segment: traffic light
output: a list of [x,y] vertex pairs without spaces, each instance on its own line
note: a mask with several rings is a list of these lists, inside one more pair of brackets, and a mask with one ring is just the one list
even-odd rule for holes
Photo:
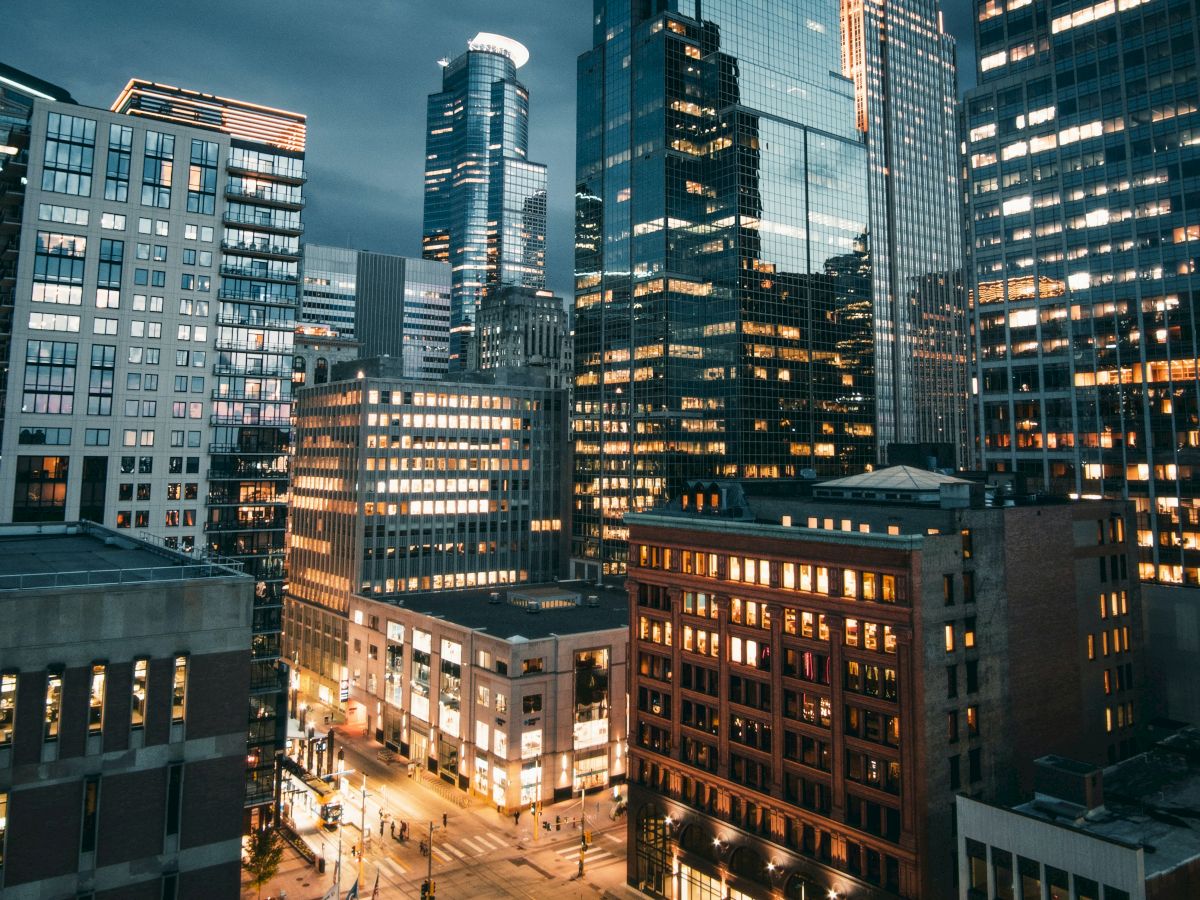
[[592,842],[592,832],[588,831],[585,831],[583,837],[583,845],[585,849],[590,847]]
[[427,879],[422,882],[421,889],[421,900],[435,900],[435,882],[431,879]]

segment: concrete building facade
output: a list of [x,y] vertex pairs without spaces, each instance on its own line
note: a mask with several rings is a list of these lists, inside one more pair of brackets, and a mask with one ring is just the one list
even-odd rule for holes
[[505,285],[488,292],[480,303],[476,324],[475,342],[478,347],[477,368],[482,370],[532,367],[546,373],[553,387],[571,389],[574,380],[572,343],[562,299],[548,291],[509,285]]
[[255,581],[235,568],[200,561],[91,524],[60,524],[0,526],[0,713],[0,893],[15,900],[65,896],[142,896],[192,898],[235,895],[239,888],[246,754],[246,708],[251,676],[251,624]]
[[380,740],[454,785],[506,810],[529,809],[532,803],[550,802],[605,788],[624,777],[627,712],[625,701],[628,599],[624,591],[573,582],[407,596],[386,601],[357,595],[350,598],[349,653],[351,720],[362,724]]
[[897,466],[814,486],[696,483],[668,509],[631,517],[631,612],[629,881],[656,896],[784,896],[947,897],[953,895],[953,796],[1015,797],[1032,779],[1032,758],[1049,749],[1103,762],[1136,752],[1141,680],[1139,595],[1125,505],[1113,502],[985,507],[980,484]]

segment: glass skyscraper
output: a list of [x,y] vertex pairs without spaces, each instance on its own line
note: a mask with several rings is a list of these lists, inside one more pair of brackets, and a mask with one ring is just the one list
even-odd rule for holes
[[649,508],[678,490],[686,479],[782,477],[811,469],[824,474],[856,472],[876,459],[874,341],[866,143],[857,123],[853,81],[842,75],[838,5],[756,1],[596,2],[593,49],[580,57],[577,136],[575,469],[572,550],[576,575],[623,571],[627,551],[623,513]]
[[530,57],[524,45],[500,35],[481,33],[468,43],[468,50],[452,61],[443,60],[442,90],[429,96],[427,118],[423,256],[452,264],[450,371],[463,369],[479,302],[489,285],[510,284],[535,288],[545,287],[546,167],[527,159],[529,96],[515,73]]
[[1196,370],[1200,347],[1195,310],[1198,291],[1196,240],[1200,240],[1200,84],[1197,80],[1197,17],[1194,3],[1165,0],[1000,3],[990,0],[975,5],[979,86],[966,95],[963,110],[974,332],[973,402],[982,464],[992,472],[1018,472],[1037,486],[1063,495],[1129,497],[1137,507],[1142,579],[1200,585],[1200,393]]
[[955,106],[957,98],[954,38],[942,30],[939,0],[841,0],[842,71],[855,81],[857,125],[867,138],[874,295],[878,450],[883,459],[889,442],[940,442],[953,444],[963,463],[967,446],[965,299],[962,284],[962,244]]

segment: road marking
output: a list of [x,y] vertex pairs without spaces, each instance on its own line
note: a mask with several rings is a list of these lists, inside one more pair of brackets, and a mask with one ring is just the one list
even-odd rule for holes
[[466,855],[464,854],[451,844],[448,842],[442,841],[441,846],[457,856],[461,860],[466,860]]
[[446,863],[450,863],[455,860],[447,854],[443,852],[444,851],[437,846],[433,847],[433,852],[441,859]]
[[492,848],[487,844],[478,839],[479,843],[465,836],[459,836],[458,840],[469,847],[472,851],[478,854],[490,852]]
[[625,845],[627,841],[623,838],[620,838],[612,834],[605,834],[604,837],[616,844],[621,845]]
[[491,834],[479,835],[477,839],[483,842],[489,842],[496,850],[504,850],[509,849],[510,845],[497,835]]
[[[614,857],[612,853],[602,850],[588,849],[586,857],[587,862],[597,861]],[[569,859],[578,859],[579,852],[579,848],[576,846],[560,849],[556,851],[564,860]]]

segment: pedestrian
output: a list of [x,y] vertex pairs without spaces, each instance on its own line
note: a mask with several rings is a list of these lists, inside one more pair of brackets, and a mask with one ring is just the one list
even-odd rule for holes
[[514,819],[514,825],[519,825],[520,809],[518,809],[513,813]]
[[380,837],[382,838],[384,831],[384,822],[381,817],[379,825],[379,829]]
[[391,836],[394,840],[396,836],[396,828],[395,823],[396,822],[392,821],[390,826],[391,832]]
[[443,828],[446,828],[448,824],[448,815],[444,812],[442,817],[443,821]]

